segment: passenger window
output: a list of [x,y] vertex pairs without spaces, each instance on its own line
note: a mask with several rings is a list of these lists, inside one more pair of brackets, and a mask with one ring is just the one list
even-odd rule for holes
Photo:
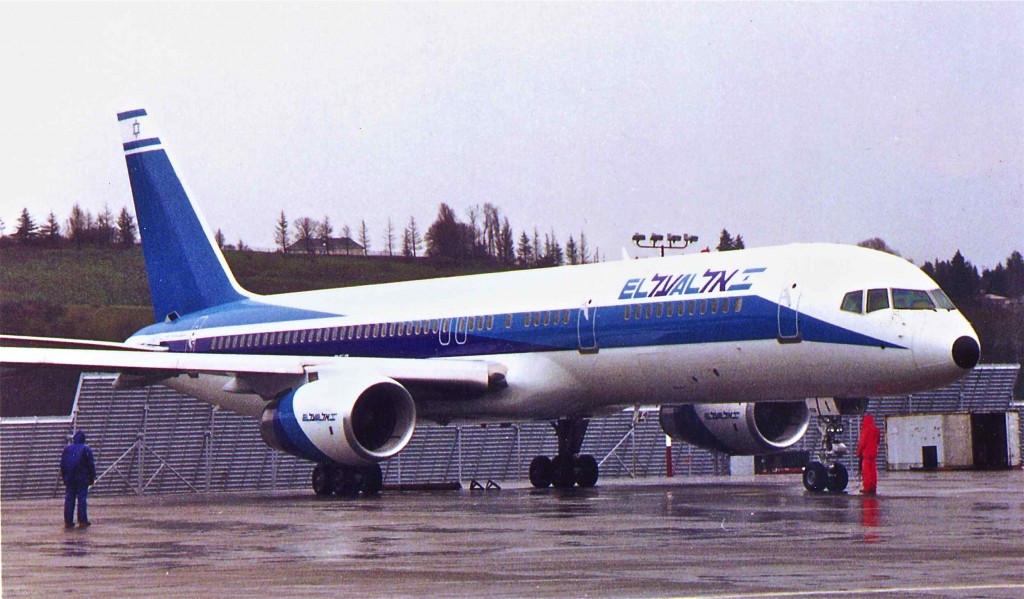
[[735,300],[734,309],[734,313],[738,313],[742,311],[743,302],[743,298],[738,298]]
[[688,312],[690,316],[691,316],[695,315],[696,309],[696,301],[694,300],[690,300],[688,301],[689,307]]
[[468,321],[468,331],[471,332],[475,330],[475,319],[473,318],[469,318]]
[[524,327],[530,327],[531,325],[531,313],[526,313],[524,316]]
[[505,327],[507,328],[511,328],[513,323],[513,315],[511,314],[507,314],[505,318]]
[[718,311],[718,306],[719,300],[717,299],[714,299],[710,301],[711,314],[716,314]]
[[662,318],[664,313],[663,308],[663,304],[659,303],[656,307],[656,317],[658,318]]
[[728,298],[723,298],[721,302],[721,309],[723,313],[728,313],[730,309],[731,300]]
[[863,312],[863,290],[858,290],[849,292],[844,296],[841,305],[841,310],[859,314]]
[[494,316],[492,315],[488,315],[486,319],[486,326],[487,330],[492,330],[494,325]]
[[563,313],[563,324],[570,324],[571,320],[571,310],[566,309]]
[[652,315],[652,311],[653,309],[651,304],[647,304],[644,311],[645,313],[645,318],[649,319]]
[[707,312],[707,300],[700,300],[700,314],[704,316]]
[[887,289],[870,289],[867,293],[867,312],[870,313],[875,311],[889,308],[889,297]]
[[634,318],[636,319],[640,319],[642,315],[642,306],[638,304],[634,306]]
[[629,320],[631,315],[631,307],[629,306],[625,306],[624,311],[624,320]]
[[545,327],[551,324],[551,312],[549,311],[544,314],[544,319],[543,323]]
[[936,306],[926,291],[922,290],[893,289],[893,306],[895,309],[908,310],[935,310]]

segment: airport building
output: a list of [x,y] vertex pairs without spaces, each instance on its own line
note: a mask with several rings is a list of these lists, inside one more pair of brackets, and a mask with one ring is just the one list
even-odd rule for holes
[[[99,478],[92,494],[107,495],[309,489],[312,464],[269,448],[261,441],[256,420],[221,410],[160,385],[130,390],[114,390],[111,375],[85,374],[78,379],[70,414],[57,416],[0,417],[0,499],[54,498],[63,493],[58,471],[60,451],[76,428],[84,429],[96,456]],[[870,400],[868,408],[883,428],[879,469],[1020,468],[1024,433],[1019,416],[1024,404],[1014,403],[1013,390],[1021,369],[1019,365],[981,365],[953,386],[918,395]],[[386,485],[493,486],[526,480],[528,464],[534,455],[556,453],[556,438],[549,423],[446,426],[421,424],[409,445],[398,457],[383,463]],[[807,434],[798,444],[783,454],[736,458],[676,441],[668,451],[656,410],[638,409],[591,420],[583,450],[599,460],[602,477],[666,476],[670,455],[673,476],[720,475],[799,471],[801,465],[817,454],[823,435],[814,416]],[[860,418],[847,417],[841,438],[851,450],[839,459],[853,472],[857,471],[853,452],[859,432]]]

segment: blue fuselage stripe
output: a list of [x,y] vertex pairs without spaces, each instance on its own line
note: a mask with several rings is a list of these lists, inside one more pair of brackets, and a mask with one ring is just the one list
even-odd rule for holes
[[[295,322],[276,331],[211,337],[198,332],[193,344],[186,340],[168,342],[172,351],[214,352],[240,354],[275,354],[319,356],[344,355],[364,357],[425,358],[574,350],[596,346],[603,349],[759,341],[799,335],[802,341],[856,346],[897,348],[901,347],[786,308],[758,296],[728,297],[729,311],[711,310],[710,304],[717,300],[626,304],[592,309],[591,318],[596,318],[596,327],[583,317],[580,310],[562,310],[512,314],[510,326],[506,326],[507,314],[485,318],[492,326],[468,331],[467,319],[454,318],[421,322],[420,332],[407,335],[386,334],[395,325],[378,323],[378,335],[372,335],[373,325],[355,325],[344,327],[303,326]],[[224,305],[220,324],[229,319],[232,310]],[[440,328],[447,321],[448,332],[435,330],[433,322]],[[269,310],[279,310],[287,314],[288,309],[263,306]],[[736,312],[737,299],[742,299],[742,309]],[[717,305],[724,307],[727,299],[722,298]],[[548,324],[542,324],[538,316],[545,317]]]
[[123,151],[129,151],[145,147],[157,145],[161,144],[159,138],[147,138],[149,139],[136,140],[129,142],[125,142],[123,145]]
[[147,111],[144,109],[137,109],[134,110],[118,113],[117,116],[119,122],[122,121],[144,116],[147,116]]

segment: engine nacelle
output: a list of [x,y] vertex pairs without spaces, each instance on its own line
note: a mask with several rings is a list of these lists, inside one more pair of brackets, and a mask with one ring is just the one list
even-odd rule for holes
[[413,434],[416,418],[415,404],[409,392],[398,382],[380,375],[361,373],[345,373],[326,376],[301,386],[268,406],[262,415],[260,427],[261,436],[268,445],[298,457],[318,462],[332,462],[354,466],[368,465],[394,456],[406,446]]
[[660,408],[659,418],[662,428],[669,436],[704,448],[713,449],[734,455],[749,455],[771,453],[784,450],[796,443],[806,432],[810,419],[810,413],[805,402],[760,402],[755,403],[669,405]]

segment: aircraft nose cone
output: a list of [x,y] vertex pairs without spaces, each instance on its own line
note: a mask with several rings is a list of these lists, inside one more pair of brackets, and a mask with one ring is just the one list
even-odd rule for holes
[[957,366],[968,371],[978,364],[980,357],[980,347],[978,343],[974,338],[966,336],[961,336],[952,344],[952,357]]

